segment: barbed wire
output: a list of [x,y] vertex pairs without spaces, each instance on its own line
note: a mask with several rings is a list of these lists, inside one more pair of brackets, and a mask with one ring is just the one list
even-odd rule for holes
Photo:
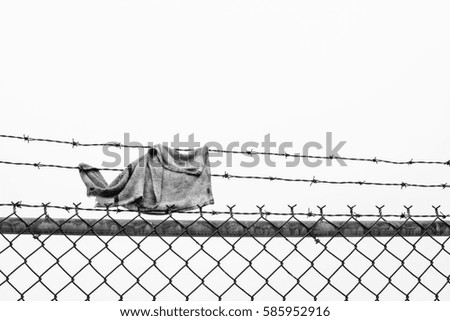
[[[425,160],[413,160],[412,158],[408,161],[397,161],[375,157],[371,158],[361,157],[343,157],[335,155],[321,156],[296,153],[286,153],[266,152],[250,150],[229,150],[209,148],[209,151],[213,152],[233,154],[239,154],[251,156],[256,155],[265,155],[282,157],[303,158],[311,159],[334,160],[365,162],[377,164],[382,163],[394,165],[413,165],[417,164],[434,165],[441,165],[450,166],[450,160],[445,161]],[[17,139],[28,143],[33,141],[68,145],[73,147],[103,147],[130,148],[151,149],[153,146],[136,145],[124,144],[119,142],[99,143],[82,143],[74,139],[71,141],[55,139],[34,138],[27,135],[20,136],[0,134],[0,138]],[[193,150],[186,148],[175,148],[179,151],[188,151]]]
[[[312,179],[304,178],[287,178],[271,176],[240,175],[231,174],[226,172],[223,174],[211,174],[212,177],[216,177],[228,179],[232,178],[239,179],[265,180],[272,181],[299,182],[310,183],[310,186],[314,184],[348,185],[386,186],[406,188],[408,187],[429,188],[440,188],[444,189],[450,187],[450,185],[446,183],[436,184],[424,184],[401,182],[381,182],[359,181],[343,181],[323,180],[315,178],[315,175]],[[70,166],[54,164],[46,164],[39,162],[35,163],[6,161],[0,160],[0,164],[20,166],[30,166],[39,169],[42,167],[74,170],[87,171],[89,170],[76,166]],[[94,169],[108,171],[122,171],[125,169],[100,167],[95,167],[91,169]]]
[[228,215],[232,216],[236,215],[259,216],[295,216],[318,217],[353,217],[357,218],[362,217],[373,217],[377,218],[382,217],[405,218],[413,217],[416,218],[447,218],[448,214],[444,213],[440,210],[441,206],[431,206],[434,213],[430,214],[425,214],[421,213],[415,214],[412,213],[412,205],[408,206],[404,205],[405,210],[399,214],[387,213],[383,213],[385,205],[379,206],[375,206],[376,213],[361,213],[356,211],[356,205],[347,205],[348,211],[347,213],[340,212],[330,213],[325,212],[326,205],[320,206],[316,206],[319,211],[312,211],[309,207],[307,211],[295,211],[297,204],[291,205],[287,205],[288,211],[270,211],[265,209],[265,205],[256,205],[257,211],[235,211],[236,205],[226,205],[227,209],[220,211],[203,209],[206,205],[202,206],[198,206],[198,210],[175,210],[162,214],[161,212],[155,213],[144,213],[139,210],[130,210],[122,207],[110,205],[103,207],[83,207],[81,202],[70,205],[52,205],[51,202],[42,202],[39,204],[30,204],[19,201],[12,201],[7,203],[0,203],[0,207],[27,208],[42,208],[46,214],[46,209],[57,209],[64,210],[68,212],[72,210],[78,211],[93,212],[109,213],[113,212],[118,213],[136,213],[156,216],[178,214],[191,214]]

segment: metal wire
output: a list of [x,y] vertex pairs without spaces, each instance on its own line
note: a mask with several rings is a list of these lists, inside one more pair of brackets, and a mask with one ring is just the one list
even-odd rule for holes
[[[209,148],[209,150],[213,152],[248,155],[250,156],[255,155],[266,155],[282,157],[303,158],[309,159],[336,160],[363,162],[377,164],[382,163],[394,165],[413,165],[417,164],[432,165],[441,165],[450,166],[450,160],[445,161],[425,160],[415,160],[411,159],[407,161],[397,161],[375,157],[371,158],[357,157],[343,157],[336,155],[320,156],[295,153],[282,153],[266,152],[250,150],[228,150]],[[56,139],[33,138],[28,135],[18,136],[12,135],[0,134],[0,138],[17,139],[28,143],[31,142],[42,142],[68,145],[73,147],[99,147],[106,146],[104,147],[131,148],[142,148],[147,149],[152,148],[151,146],[123,144],[119,142],[101,143],[82,143],[74,139],[71,141]],[[189,151],[190,149],[179,148],[180,151]]]
[[[411,213],[411,207],[405,206],[406,212],[400,215],[401,220],[390,220],[382,212],[382,207],[377,207],[380,215],[367,221],[356,215],[355,206],[349,206],[345,219],[337,221],[328,217],[322,205],[314,217],[302,217],[293,212],[295,206],[289,206],[291,211],[283,212],[282,220],[275,220],[260,205],[250,220],[243,221],[233,210],[234,206],[228,206],[228,215],[220,221],[217,216],[208,214],[201,208],[187,220],[182,220],[174,213],[162,216],[157,220],[138,211],[128,220],[119,220],[120,214],[111,208],[94,210],[103,212],[101,216],[93,219],[89,213],[95,209],[83,208],[78,204],[67,206],[14,202],[0,204],[0,256],[0,294],[3,299],[30,300],[36,299],[61,300],[79,298],[86,300],[108,299],[117,300],[213,299],[218,300],[242,299],[253,300],[265,299],[298,300],[351,300],[364,298],[368,300],[417,299],[450,300],[450,254],[448,246],[450,222],[440,214],[439,207],[434,207],[435,213],[424,220]],[[223,231],[226,226],[238,228],[242,232],[232,237]],[[199,226],[208,226],[211,231],[198,238]],[[32,208],[35,214],[25,218],[22,212],[26,206]],[[79,226],[80,234],[69,233],[67,225]],[[108,223],[118,228],[110,228],[107,234],[98,234]],[[304,232],[297,237],[290,236],[294,226]],[[386,237],[379,237],[380,228],[393,231]],[[167,224],[176,227],[177,234],[168,234]],[[317,236],[320,228],[327,237]],[[144,237],[135,237],[137,230]],[[269,230],[265,238],[259,235]]]
[[[390,213],[383,213],[384,205],[380,206],[375,206],[377,213],[363,213],[355,211],[355,206],[347,205],[349,212],[343,213],[325,213],[325,206],[317,206],[318,211],[313,211],[309,209],[306,211],[295,211],[297,204],[292,205],[287,205],[288,211],[273,211],[265,209],[265,205],[256,205],[257,211],[234,211],[235,205],[226,207],[229,209],[220,211],[202,209],[206,206],[198,206],[198,210],[190,210],[186,211],[180,210],[174,210],[169,214],[207,214],[216,215],[223,214],[232,216],[235,215],[243,215],[256,216],[260,215],[267,216],[287,216],[320,217],[341,217],[346,218],[350,217],[363,218],[376,218],[380,217],[393,218],[403,218],[412,216],[415,218],[429,218],[440,217],[445,219],[448,216],[440,210],[440,206],[432,206],[432,213],[421,213],[411,214],[411,210],[412,206],[404,206],[406,211],[400,214]],[[78,210],[86,212],[96,212],[107,213],[108,211],[118,213],[140,213],[140,211],[134,211],[119,206],[91,207],[82,207],[81,203],[72,203],[72,205],[55,205],[50,202],[38,204],[31,204],[20,201],[12,202],[6,203],[0,203],[0,207],[19,208],[52,209],[64,210],[68,212],[72,210]],[[154,214],[145,211],[145,216],[153,216],[151,215],[161,216],[161,211]]]
[[[236,175],[225,172],[224,174],[211,174],[212,177],[216,177],[228,179],[232,178],[239,179],[265,180],[272,181],[299,182],[310,183],[310,185],[317,184],[346,185],[354,185],[391,186],[405,188],[409,187],[428,188],[440,188],[444,189],[450,186],[446,183],[434,184],[424,184],[401,182],[381,182],[359,181],[345,181],[323,180],[313,177],[312,179],[302,178],[287,178],[271,176],[240,175]],[[76,170],[83,170],[77,166],[70,166],[54,164],[46,164],[39,162],[35,163],[6,161],[0,160],[0,164],[8,165],[27,166],[31,166],[40,169],[41,167]],[[113,171],[123,171],[123,169],[113,168],[97,167],[98,170]]]

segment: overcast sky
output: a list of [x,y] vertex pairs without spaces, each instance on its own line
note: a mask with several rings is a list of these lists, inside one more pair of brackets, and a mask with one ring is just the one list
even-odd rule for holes
[[[347,141],[338,153],[342,156],[375,157],[397,160],[421,159],[446,161],[450,159],[448,120],[450,105],[450,4],[446,1],[236,1],[2,1],[0,8],[0,133],[86,142],[123,141],[126,132],[134,142],[171,142],[177,133],[184,140],[192,133],[201,144],[215,140],[226,148],[230,142],[262,141],[267,133],[276,143],[293,142],[292,152],[301,152],[304,145],[312,141],[325,145],[326,132],[332,132],[334,144]],[[357,205],[357,211],[375,213],[375,205],[386,205],[385,212],[400,213],[405,205],[413,205],[412,213],[433,213],[432,205],[442,205],[442,212],[450,213],[450,190],[367,186],[315,185],[304,183],[213,178],[214,210],[225,210],[227,205],[236,205],[235,210],[252,211],[264,203],[268,211],[288,211],[287,204],[298,204],[297,210],[316,209],[316,205],[326,205],[326,213],[347,212],[347,205]],[[244,168],[238,164],[249,157],[236,155],[230,167],[213,168],[212,173],[249,174],[286,177],[435,184],[450,183],[450,166],[420,165],[402,166],[348,162],[346,168],[338,165],[311,168],[301,164],[293,168],[286,167],[284,158],[273,158],[277,167]],[[76,170],[40,169],[0,165],[0,204],[21,200],[25,203],[51,202],[60,206],[80,202],[87,207],[94,206],[94,199],[87,198],[85,188]],[[109,160],[97,146],[88,148],[0,139],[0,160],[49,163],[76,166],[81,162],[97,166]],[[104,173],[109,181],[118,173]],[[325,149],[310,152],[324,156]],[[131,160],[138,155],[134,150]]]
[[[450,24],[448,17],[450,6],[444,1],[384,1],[371,4],[367,2],[229,1],[117,1],[45,2],[15,1],[2,3],[0,13],[0,104],[3,115],[0,120],[1,133],[91,142],[122,141],[125,133],[140,143],[171,141],[177,132],[183,140],[192,132],[200,143],[215,141],[225,146],[231,142],[261,141],[268,132],[276,143],[293,142],[293,151],[301,152],[302,146],[309,141],[316,141],[324,145],[326,132],[332,132],[335,142],[348,141],[340,151],[341,156],[382,157],[398,160],[421,159],[450,160],[448,121],[450,74]],[[255,204],[264,204],[271,210],[287,209],[286,204],[298,203],[302,209],[327,204],[329,211],[345,210],[347,204],[357,204],[361,211],[383,204],[394,213],[403,210],[402,204],[414,204],[414,211],[431,210],[431,205],[441,204],[448,211],[449,190],[430,189],[308,185],[303,183],[227,180],[217,178],[212,181],[217,209],[235,203],[239,209],[255,209]],[[309,168],[303,164],[287,169],[283,158],[277,159],[277,167],[242,168],[238,163],[247,157],[234,156],[232,168],[215,168],[212,172],[249,173],[260,175],[330,179],[438,183],[450,182],[448,166],[402,166],[349,163],[345,168],[340,166]],[[1,165],[2,201],[70,203],[80,201],[91,206],[94,201],[86,197],[84,187],[76,171],[14,167]],[[107,159],[100,148],[78,148],[40,143],[26,143],[1,139],[1,160],[55,163],[75,165],[82,161],[97,166]],[[312,150],[313,154],[324,154],[325,150]]]

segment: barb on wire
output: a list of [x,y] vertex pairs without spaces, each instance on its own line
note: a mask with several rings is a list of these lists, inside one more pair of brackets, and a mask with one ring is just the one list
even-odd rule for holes
[[[287,158],[287,157],[312,159],[333,160],[353,161],[358,162],[364,162],[376,164],[382,163],[394,165],[410,165],[417,164],[450,166],[450,160],[445,161],[425,160],[415,160],[411,159],[407,161],[397,161],[386,159],[380,159],[376,157],[371,158],[359,157],[343,157],[334,155],[322,156],[296,153],[278,152],[266,152],[250,150],[231,150],[217,149],[209,148],[211,152],[227,153],[232,154],[239,154],[251,156],[256,155],[266,155],[277,156]],[[33,138],[28,135],[19,136],[3,134],[0,134],[0,138],[14,139],[21,140],[28,143],[31,142],[42,142],[68,145],[73,147],[100,147],[104,146],[108,147],[127,148],[138,148],[151,149],[152,146],[122,144],[117,142],[99,143],[82,143],[74,139],[73,137],[71,141],[56,139]],[[192,149],[179,148],[178,151],[188,151]]]

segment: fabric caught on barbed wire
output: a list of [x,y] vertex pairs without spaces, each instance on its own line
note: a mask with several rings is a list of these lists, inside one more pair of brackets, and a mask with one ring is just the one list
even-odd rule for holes
[[96,207],[115,206],[122,206],[132,210],[139,210],[143,212],[160,212],[165,213],[177,210],[187,210],[214,203],[212,192],[208,147],[199,148],[187,153],[182,153],[163,145],[158,144],[128,166],[109,184],[97,168],[83,163],[79,164],[80,176],[87,188],[87,195],[96,197]]

